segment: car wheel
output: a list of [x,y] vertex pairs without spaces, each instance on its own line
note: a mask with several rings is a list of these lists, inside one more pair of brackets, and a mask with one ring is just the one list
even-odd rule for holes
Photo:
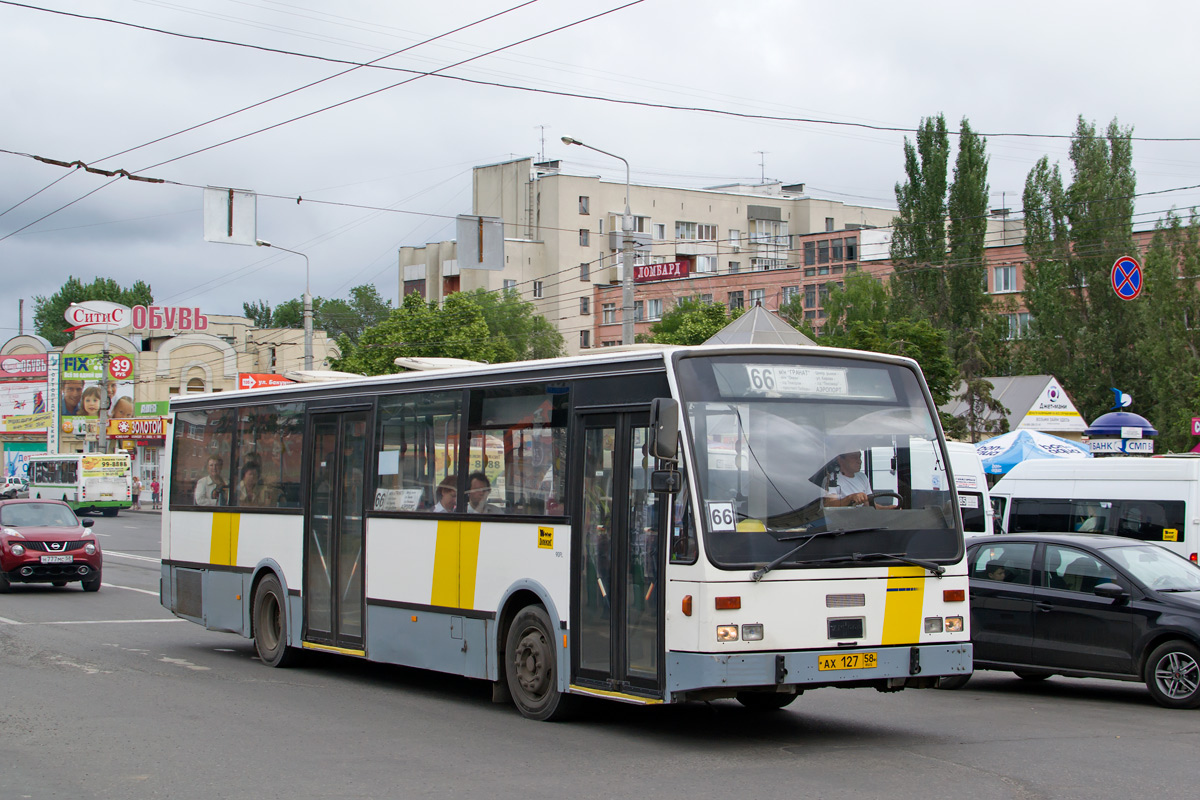
[[759,712],[766,712],[780,710],[791,704],[798,697],[798,693],[756,692],[738,692],[736,698],[739,703],[749,710]]
[[0,594],[9,593],[11,584],[6,573],[0,572]]
[[506,639],[505,662],[506,680],[515,705],[524,717],[541,721],[563,720],[572,710],[575,698],[563,694],[558,687],[558,656],[549,616],[540,606],[528,606],[520,611],[510,625]]
[[287,667],[296,660],[296,649],[287,645],[288,637],[286,611],[286,595],[277,577],[269,574],[259,584],[254,597],[253,607],[254,637],[256,651],[264,664],[274,667]]
[[1019,678],[1025,681],[1029,681],[1033,682],[1045,680],[1050,677],[1053,673],[1034,670],[1014,670],[1014,674]]
[[971,674],[962,675],[944,676],[939,678],[936,685],[938,689],[952,690],[961,688],[966,685],[972,676]]
[[1145,682],[1154,700],[1163,707],[1183,709],[1200,707],[1200,649],[1186,641],[1169,641],[1154,649],[1147,660],[1145,671]]
[[82,581],[82,587],[84,592],[98,592],[101,586],[101,573],[97,571],[90,576]]

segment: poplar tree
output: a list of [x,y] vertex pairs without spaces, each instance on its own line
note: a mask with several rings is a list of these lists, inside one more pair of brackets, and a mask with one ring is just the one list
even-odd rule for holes
[[894,219],[890,256],[895,269],[893,294],[901,313],[916,313],[938,323],[944,321],[946,292],[945,277],[941,269],[946,257],[947,176],[950,148],[944,115],[923,118],[917,130],[915,144],[906,137],[904,145],[904,167],[907,181],[895,185],[899,213]]

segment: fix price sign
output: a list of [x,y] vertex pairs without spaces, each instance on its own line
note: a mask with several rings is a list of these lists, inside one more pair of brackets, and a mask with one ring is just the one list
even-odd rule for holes
[[1111,273],[1111,283],[1117,296],[1125,300],[1132,300],[1139,296],[1143,287],[1143,276],[1142,267],[1136,259],[1128,256],[1123,256],[1114,263]]

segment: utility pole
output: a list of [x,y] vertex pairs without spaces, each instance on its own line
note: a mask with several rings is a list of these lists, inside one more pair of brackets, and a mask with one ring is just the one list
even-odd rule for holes
[[106,330],[101,358],[101,391],[100,406],[97,423],[98,427],[97,436],[97,445],[100,453],[107,454],[107,437],[106,433],[108,412],[110,405],[109,395],[107,390],[109,378],[109,367],[110,355],[108,347],[108,338]]

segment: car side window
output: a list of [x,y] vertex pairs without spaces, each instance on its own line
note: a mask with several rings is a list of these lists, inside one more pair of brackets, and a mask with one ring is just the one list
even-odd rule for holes
[[1047,544],[1045,554],[1042,585],[1053,588],[1090,593],[1101,583],[1119,583],[1116,573],[1111,567],[1088,553],[1074,548]]
[[1037,545],[1027,543],[988,543],[971,549],[969,558],[970,578],[1023,585],[1031,585],[1033,556]]

